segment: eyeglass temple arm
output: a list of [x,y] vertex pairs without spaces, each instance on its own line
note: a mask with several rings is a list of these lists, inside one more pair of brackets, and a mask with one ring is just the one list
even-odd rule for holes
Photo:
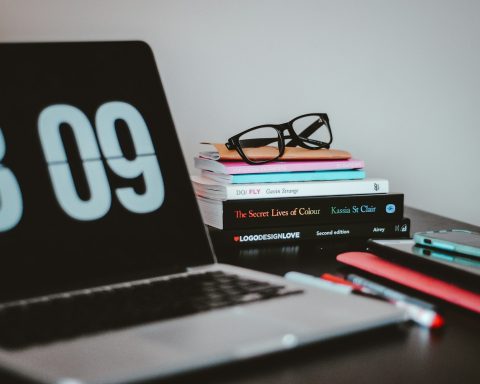
[[[309,136],[314,133],[317,129],[326,124],[326,122],[320,118],[311,124],[298,134],[298,138],[299,137],[308,142],[309,141],[316,143],[320,142],[316,140],[308,139]],[[277,138],[258,138],[254,139],[247,139],[241,140],[241,146],[246,148],[250,147],[254,147],[265,146],[277,141]],[[292,139],[289,143],[284,146],[288,147],[294,147],[298,145],[297,140],[289,136],[285,136],[284,139]],[[227,149],[233,149],[232,143],[226,143]]]
[[[257,138],[255,139],[245,139],[241,140],[241,146],[245,148],[254,147],[265,146],[277,141],[277,138]],[[303,140],[307,141],[311,141],[318,144],[318,140],[312,140],[307,138],[316,131],[320,127],[326,123],[320,120],[313,123],[302,131],[298,136],[302,138]],[[289,136],[285,136],[284,139],[292,139],[286,146],[290,147],[294,147],[298,144],[296,139]]]
[[[240,140],[241,144],[241,146],[245,148],[265,146],[274,142],[278,141],[278,139],[276,138],[257,138],[255,139],[244,139]],[[227,148],[232,149],[230,143],[226,143]]]

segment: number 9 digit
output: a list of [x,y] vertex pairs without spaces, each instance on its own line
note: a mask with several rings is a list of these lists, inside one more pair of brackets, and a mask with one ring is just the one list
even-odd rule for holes
[[15,177],[11,170],[5,167],[1,164],[6,152],[6,145],[2,131],[0,128],[0,232],[8,231],[17,225],[21,218],[23,213],[23,206],[21,190]]
[[[163,180],[148,128],[139,111],[129,104],[124,102],[109,102],[104,104],[97,110],[95,122],[98,138],[102,152],[109,166],[117,175],[128,179],[133,179],[143,175],[146,191],[142,194],[137,194],[133,188],[129,187],[116,189],[116,194],[122,205],[133,213],[148,213],[157,210],[162,204],[164,200],[164,185]],[[115,120],[122,120],[127,124],[135,148],[136,158],[130,161],[124,157],[115,128]]]

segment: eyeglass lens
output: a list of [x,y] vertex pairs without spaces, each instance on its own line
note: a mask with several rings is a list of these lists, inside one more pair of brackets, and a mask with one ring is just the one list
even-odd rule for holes
[[280,153],[280,141],[279,132],[273,127],[260,127],[245,133],[239,137],[239,144],[245,156],[251,161],[256,161],[258,158],[253,157],[253,148],[262,147],[267,146],[269,148],[264,151],[266,157],[261,160],[272,160],[277,158]]
[[[296,134],[302,139],[310,139],[318,141],[324,143],[330,143],[331,139],[330,131],[320,118],[318,115],[316,116],[307,116],[297,119],[293,121],[292,126]],[[304,144],[312,148],[317,148],[320,146],[304,140]]]

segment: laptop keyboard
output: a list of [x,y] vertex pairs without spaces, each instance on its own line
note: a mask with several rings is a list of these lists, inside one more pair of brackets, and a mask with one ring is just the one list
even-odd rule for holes
[[88,334],[182,316],[204,311],[299,293],[303,291],[269,283],[244,278],[237,275],[215,271],[180,276],[167,279],[149,280],[128,284],[82,291],[69,294],[57,295],[42,299],[27,301],[23,304],[0,307],[0,345],[5,348],[14,349],[66,339]]

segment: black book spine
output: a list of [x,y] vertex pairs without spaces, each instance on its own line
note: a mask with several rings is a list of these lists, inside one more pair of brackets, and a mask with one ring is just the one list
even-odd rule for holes
[[332,196],[273,199],[231,200],[223,202],[223,229],[230,229],[300,225],[326,224],[352,222],[365,222],[399,220],[403,218],[403,204],[404,198],[403,194],[390,193],[384,194],[337,196]]
[[343,240],[355,239],[380,238],[410,238],[410,221],[407,217],[399,220],[384,222],[348,223],[326,224],[322,225],[269,228],[255,229],[221,230],[209,226],[209,233],[214,244],[226,246],[237,246],[269,243],[298,242],[310,240],[323,241],[345,239]]

